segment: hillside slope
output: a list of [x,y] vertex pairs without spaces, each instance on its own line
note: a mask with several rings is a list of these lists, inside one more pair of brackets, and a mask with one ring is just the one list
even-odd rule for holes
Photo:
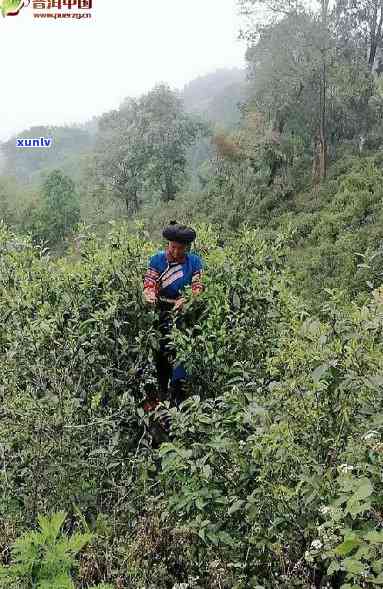
[[[370,588],[381,585],[382,442],[383,305],[382,291],[377,290],[365,306],[345,305],[323,292],[322,310],[318,317],[304,300],[291,292],[284,271],[287,239],[281,235],[271,246],[258,231],[245,229],[219,247],[216,227],[201,225],[197,227],[206,267],[204,294],[189,302],[178,328],[173,331],[178,356],[189,370],[188,399],[180,410],[172,408],[172,437],[156,449],[152,447],[148,416],[142,408],[146,383],[153,382],[153,348],[158,337],[155,316],[142,302],[142,281],[148,257],[158,247],[144,238],[141,227],[134,234],[127,227],[115,228],[103,242],[84,234],[78,261],[52,261],[26,241],[18,241],[0,226],[1,266],[0,390],[2,458],[0,508],[0,565],[13,563],[18,553],[9,553],[15,538],[34,524],[38,513],[67,512],[66,530],[84,529],[94,534],[93,540],[81,553],[77,566],[72,568],[73,588],[91,587],[105,580],[122,589],[226,588],[305,589],[363,585],[367,574]],[[1,589],[26,587],[45,578],[40,553],[23,551],[20,558],[37,564],[30,566],[0,569]],[[62,551],[50,550],[50,576],[62,566]]]

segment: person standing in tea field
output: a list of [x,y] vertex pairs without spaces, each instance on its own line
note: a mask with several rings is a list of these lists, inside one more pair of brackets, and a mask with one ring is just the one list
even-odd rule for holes
[[196,232],[190,227],[171,221],[168,227],[163,230],[163,236],[168,242],[166,249],[158,252],[150,258],[149,265],[144,280],[144,297],[147,303],[155,306],[159,315],[159,325],[161,336],[159,343],[159,349],[155,354],[155,359],[159,391],[157,398],[145,405],[147,410],[155,408],[160,401],[170,400],[171,404],[178,406],[184,399],[187,373],[181,364],[175,365],[176,354],[169,346],[169,337],[172,326],[172,311],[181,310],[186,300],[183,294],[184,287],[190,285],[193,296],[203,292],[202,275],[204,267],[202,259],[197,255],[190,252],[191,244],[196,240]]

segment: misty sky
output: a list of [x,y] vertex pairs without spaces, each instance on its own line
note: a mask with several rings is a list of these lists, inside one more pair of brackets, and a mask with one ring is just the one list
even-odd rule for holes
[[37,124],[59,124],[84,121],[118,106],[124,97],[137,95],[150,89],[155,83],[165,81],[175,88],[180,88],[193,78],[221,67],[243,66],[244,45],[236,39],[240,25],[235,0],[93,0],[93,19],[46,20],[33,18],[32,6],[24,8],[17,17],[0,18],[1,83],[0,100],[0,140],[5,140],[15,133]]

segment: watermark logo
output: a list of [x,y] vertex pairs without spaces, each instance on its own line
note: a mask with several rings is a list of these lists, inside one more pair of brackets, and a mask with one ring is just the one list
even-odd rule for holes
[[65,19],[90,19],[92,16],[93,0],[0,0],[0,11],[3,16],[15,16],[19,14],[22,9],[31,5],[34,18]]
[[16,147],[21,148],[50,148],[53,143],[53,139],[51,138],[39,137],[41,138],[16,138]]
[[67,19],[88,19],[92,17],[92,0],[33,0],[33,4],[34,18]]
[[8,16],[17,16],[23,8],[30,4],[30,0],[0,0],[0,10],[3,17]]

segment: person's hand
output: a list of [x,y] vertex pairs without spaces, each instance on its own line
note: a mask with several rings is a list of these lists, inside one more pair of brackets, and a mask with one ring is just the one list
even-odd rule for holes
[[177,310],[182,309],[182,308],[186,301],[186,299],[182,297],[175,302],[174,306],[174,310]]
[[154,292],[150,290],[145,290],[144,293],[144,297],[146,302],[150,304],[155,304],[156,302],[156,296]]

